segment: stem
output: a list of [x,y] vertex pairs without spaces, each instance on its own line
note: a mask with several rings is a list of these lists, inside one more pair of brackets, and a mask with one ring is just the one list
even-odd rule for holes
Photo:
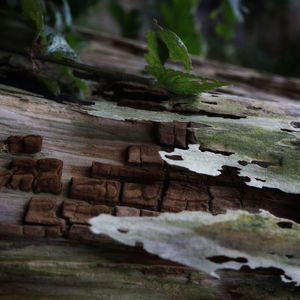
[[[151,86],[153,83],[153,79],[149,78],[150,77],[141,76],[130,73],[125,72],[119,69],[115,69],[106,67],[97,67],[77,62],[70,59],[64,58],[59,58],[47,55],[38,55],[33,58],[46,62],[53,63],[65,66],[82,71],[88,72],[95,76],[96,76],[114,81],[132,81],[142,83]],[[32,58],[28,52],[22,49],[18,50],[13,49],[9,48],[6,48],[1,50],[3,50]]]

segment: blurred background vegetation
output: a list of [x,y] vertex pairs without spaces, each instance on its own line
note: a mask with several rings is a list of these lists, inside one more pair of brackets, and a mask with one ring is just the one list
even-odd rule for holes
[[[156,18],[159,22],[175,32],[181,37],[188,48],[190,53],[221,61],[240,65],[287,76],[300,77],[300,0],[156,0],[141,1],[137,0],[105,0],[99,1],[95,0],[77,1],[72,0],[70,3],[76,24],[82,26],[124,36],[130,38],[145,40],[146,32],[152,25],[152,19]],[[86,2],[92,4],[86,9]],[[82,15],[83,8],[87,10]]]
[[144,0],[0,0],[0,83],[14,84],[26,88],[31,85],[35,90],[35,84],[29,84],[34,80],[56,98],[65,97],[83,100],[87,87],[84,81],[74,75],[72,67],[81,62],[75,51],[85,45],[86,41],[78,32],[77,27],[83,27],[132,39],[145,40],[148,30],[153,28],[153,19],[157,19],[159,23],[176,33],[183,41],[191,54],[286,76],[300,77],[300,0]]

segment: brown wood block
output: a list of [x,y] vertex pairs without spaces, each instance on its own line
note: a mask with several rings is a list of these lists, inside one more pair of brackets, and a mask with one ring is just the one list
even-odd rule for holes
[[10,183],[9,184],[10,187],[16,190],[17,189],[18,189],[25,192],[30,192],[32,189],[32,185],[34,180],[34,176],[31,174],[22,174],[20,175],[13,175]]
[[33,154],[40,152],[42,148],[42,142],[43,138],[41,136],[37,135],[28,135],[23,138],[23,149],[24,153]]
[[159,143],[165,145],[171,146],[173,147],[175,143],[174,128],[173,122],[162,122],[158,124],[157,137]]
[[129,146],[128,149],[128,163],[138,165],[141,163],[141,147],[139,146]]
[[181,148],[186,148],[187,123],[175,121],[171,122],[161,122],[158,124],[157,133],[157,138],[160,144]]
[[57,195],[61,193],[62,191],[62,186],[61,177],[57,174],[55,172],[49,171],[48,172],[44,171],[39,173],[39,174],[34,181],[33,185],[33,189],[35,193],[51,193]]
[[101,180],[92,178],[84,177],[73,177],[71,180],[70,194],[70,198],[85,200],[90,201],[96,201],[102,199],[103,201],[105,200],[106,190],[106,180]]
[[242,208],[241,203],[241,195],[239,190],[233,187],[223,186],[210,186],[209,189],[213,199],[211,203],[212,211],[214,214],[225,213],[227,209],[240,209]]
[[23,149],[23,136],[11,136],[7,138],[6,143],[8,146],[8,151],[11,153],[22,153]]
[[41,159],[37,161],[37,169],[39,173],[34,182],[33,187],[35,193],[52,193],[57,195],[61,193],[62,189],[61,175],[62,175],[63,162],[60,160],[52,158],[44,158],[46,159]]
[[85,202],[81,201],[72,201],[66,200],[63,204],[63,216],[68,219],[69,219],[70,223],[87,224],[88,224],[88,220],[93,217],[97,216],[103,213],[107,214],[111,214],[113,210],[109,207],[105,205],[91,205]]
[[124,204],[130,204],[142,208],[146,208],[154,210],[158,210],[158,201],[160,200],[163,186],[160,183],[148,184],[126,183],[124,183],[122,196],[121,203]]
[[187,127],[187,123],[182,122],[174,121],[174,146],[180,148],[186,148],[186,139]]
[[11,163],[11,167],[13,172],[18,175],[23,174],[31,174],[35,177],[38,173],[36,168],[37,162],[37,160],[33,158],[15,158],[17,159],[13,159]]
[[79,199],[89,201],[95,203],[118,203],[119,199],[119,196],[121,188],[121,183],[115,180],[104,180],[92,178],[84,177],[73,177],[71,181],[70,194],[70,198]]
[[52,198],[38,197],[33,197],[30,201],[27,213],[25,218],[25,222],[28,223],[38,224],[45,225],[57,225],[65,229],[66,223],[65,219],[58,218],[56,212],[57,208],[56,199]]
[[118,166],[110,165],[98,162],[92,162],[91,175],[93,178],[104,179],[102,178],[112,179],[116,179],[123,180],[129,182],[143,182],[164,181],[164,172],[163,168],[155,166],[140,167],[136,166],[126,166],[122,167]]
[[61,176],[62,172],[63,165],[63,161],[53,158],[46,158],[44,159],[39,159],[37,162],[37,168],[39,172],[52,172],[58,175],[59,176]]
[[9,182],[12,176],[12,172],[8,170],[0,170],[0,190],[1,188],[1,187],[7,185]]
[[179,212],[187,209],[190,210],[194,210],[209,211],[209,202],[210,198],[205,186],[186,183],[170,182],[165,196],[162,203],[161,211]]
[[8,148],[9,152],[14,153],[23,153],[34,154],[40,152],[42,148],[42,142],[43,138],[41,136],[37,135],[30,135],[26,136],[11,136],[7,138],[6,143],[8,144]]
[[158,152],[161,150],[161,147],[160,147],[156,145],[142,145],[141,148],[141,161],[143,165],[151,164],[156,165],[163,166],[164,162],[162,158],[160,156]]

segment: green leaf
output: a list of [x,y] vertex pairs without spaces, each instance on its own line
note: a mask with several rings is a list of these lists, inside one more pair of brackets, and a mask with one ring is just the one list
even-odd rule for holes
[[180,61],[183,65],[186,70],[191,70],[192,68],[191,64],[191,60],[187,49],[185,45],[182,41],[175,33],[168,29],[164,29],[156,23],[156,26],[159,32],[162,39],[166,45],[169,51],[169,55],[171,60],[174,62]]
[[198,2],[197,0],[181,0],[161,1],[157,0],[157,5],[159,9],[164,25],[171,30],[181,37],[182,40],[188,49],[189,53],[197,55],[201,54],[202,50],[202,44],[201,33],[198,26],[197,21],[195,9]]
[[165,63],[169,56],[169,53],[167,48],[164,43],[160,40],[156,33],[152,32],[154,31],[149,31],[147,35],[148,45],[148,54],[145,55],[145,58],[148,64],[152,66],[161,66]]
[[27,18],[31,20],[35,25],[36,28],[39,33],[43,30],[44,18],[42,8],[40,4],[39,0],[22,0],[21,2],[24,14],[25,14]]
[[161,66],[146,66],[146,70],[154,76],[157,80],[157,86],[164,88],[176,94],[183,95],[188,95],[197,94],[211,90],[220,87],[228,85],[227,83],[211,79],[209,79],[198,76],[192,74],[170,69],[167,69]]

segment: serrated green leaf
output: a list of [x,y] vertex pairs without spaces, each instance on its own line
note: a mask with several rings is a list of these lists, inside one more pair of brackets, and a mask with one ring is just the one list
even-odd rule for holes
[[145,55],[145,58],[148,64],[152,66],[160,66],[164,65],[164,64],[168,58],[169,54],[168,50],[164,43],[160,40],[156,33],[152,32],[154,31],[149,31],[147,35],[148,45],[148,54]]
[[186,47],[182,41],[175,33],[168,29],[165,29],[160,26],[156,23],[156,25],[158,32],[159,32],[162,39],[166,45],[169,51],[169,55],[171,60],[174,62],[180,61],[183,65],[185,69],[189,71],[190,70],[192,69],[190,56]]
[[35,25],[36,28],[39,33],[43,30],[44,18],[42,8],[40,4],[39,0],[22,0],[21,2],[23,11],[27,18],[31,20]]
[[164,88],[176,94],[183,95],[188,95],[197,94],[218,88],[224,86],[228,85],[227,83],[211,79],[209,79],[198,76],[192,74],[186,73],[179,71],[157,66],[146,66],[147,71],[153,75],[157,80],[157,86]]

